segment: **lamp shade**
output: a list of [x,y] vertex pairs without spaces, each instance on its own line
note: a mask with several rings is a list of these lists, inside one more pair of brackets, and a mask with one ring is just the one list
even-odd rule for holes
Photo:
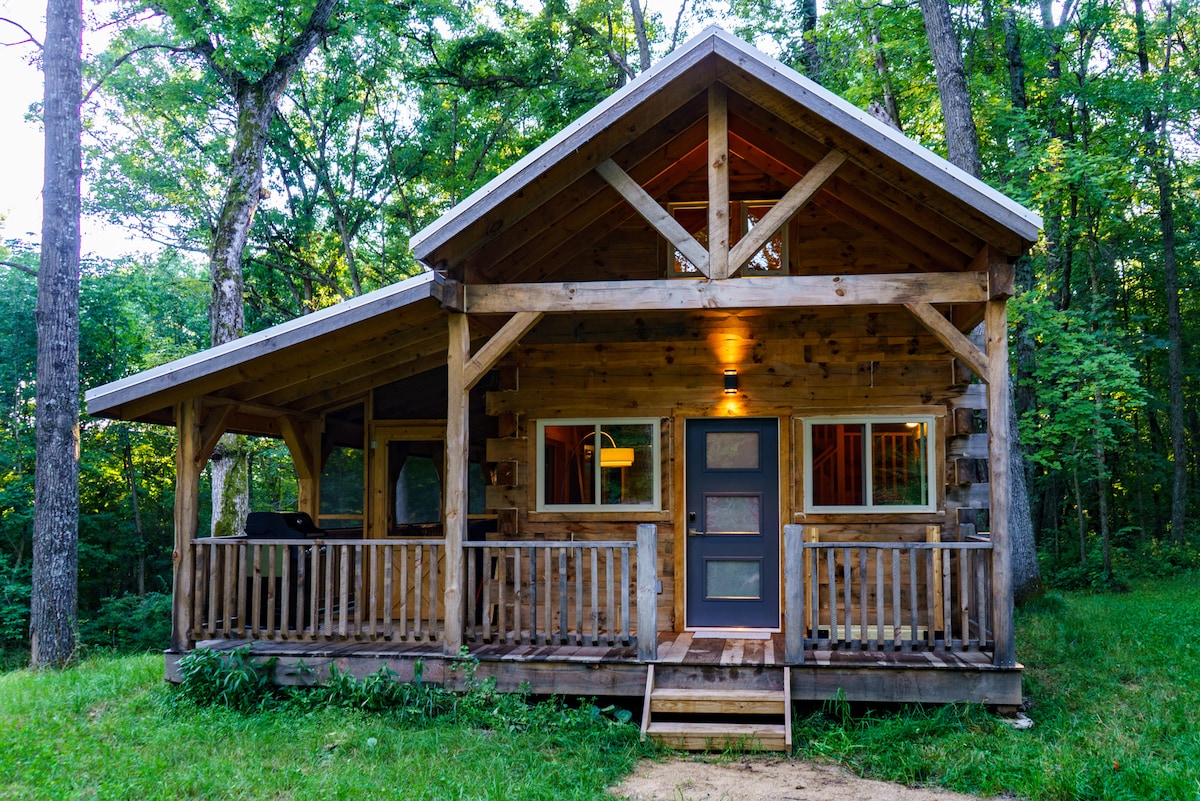
[[626,447],[602,447],[600,450],[600,466],[603,468],[610,468],[631,467],[634,461],[634,449]]

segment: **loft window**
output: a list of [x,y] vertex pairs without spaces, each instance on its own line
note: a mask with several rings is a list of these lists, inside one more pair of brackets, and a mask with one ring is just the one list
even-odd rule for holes
[[660,494],[659,479],[659,419],[576,419],[539,421],[537,425],[538,511],[608,511],[620,509],[658,510]]
[[933,441],[933,417],[876,418],[856,417],[806,419],[804,423],[804,473],[805,507],[807,511],[832,513],[849,512],[935,512]]
[[[743,275],[788,275],[787,225],[773,235],[742,269]],[[760,221],[774,205],[774,201],[735,201],[730,203],[729,219],[730,223],[729,247],[734,245]],[[708,204],[704,202],[669,204],[669,210],[674,217],[703,247],[708,248]],[[668,273],[670,277],[702,277],[701,273],[691,262],[672,247]]]

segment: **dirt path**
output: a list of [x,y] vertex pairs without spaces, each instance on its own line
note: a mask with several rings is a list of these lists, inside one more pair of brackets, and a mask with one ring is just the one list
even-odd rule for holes
[[763,758],[743,758],[730,761],[710,762],[685,758],[661,762],[644,760],[627,780],[610,791],[615,797],[635,801],[981,801],[977,798],[942,790],[911,788],[896,784],[858,778],[838,768],[804,761]]

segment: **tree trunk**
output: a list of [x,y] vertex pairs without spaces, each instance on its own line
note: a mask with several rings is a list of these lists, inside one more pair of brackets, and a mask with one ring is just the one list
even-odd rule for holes
[[981,173],[977,131],[971,110],[968,89],[959,40],[953,25],[948,0],[919,0],[934,64],[946,131],[947,149],[949,161],[973,176],[979,177]]
[[[947,0],[921,0],[920,4],[933,57],[945,125],[949,161],[976,178],[980,178],[981,166],[977,133],[973,117],[958,37],[953,27]],[[1013,386],[1010,378],[1007,387],[1009,398],[1009,476],[1010,496],[1008,525],[1014,600],[1023,600],[1040,593],[1042,587],[1029,508],[1025,466],[1014,418]]]
[[644,6],[637,0],[630,0],[630,4],[639,51],[639,62],[640,72],[644,73],[650,69],[651,63],[651,58],[644,16]]
[[[283,91],[314,47],[328,34],[328,25],[338,0],[319,0],[301,34],[262,77],[252,82],[243,75],[226,71],[217,59],[217,44],[207,40],[196,43],[194,50],[205,57],[230,88],[237,106],[237,124],[228,174],[229,181],[214,233],[210,261],[211,296],[210,305],[211,345],[216,346],[239,338],[244,332],[243,255],[263,188],[263,158],[270,124]],[[213,533],[239,534],[244,528],[249,505],[247,452],[243,438],[224,435],[219,446],[225,458],[213,460],[212,480]]]
[[45,83],[44,117],[45,145],[42,246],[38,280],[36,323],[38,337],[37,354],[36,457],[33,564],[30,626],[32,666],[37,667],[64,666],[73,656],[77,634],[79,465],[79,376],[78,372],[81,142],[81,104],[82,0],[48,0],[46,40],[43,55]]
[[[1108,498],[1109,488],[1105,449],[1099,437],[1093,436],[1093,454],[1096,464],[1096,477],[1098,501],[1098,511],[1102,550],[1103,577],[1106,581],[1112,578],[1111,553],[1111,542]],[[1102,397],[1098,386],[1094,393],[1094,425],[1097,429],[1101,426],[1102,404]]]
[[800,0],[799,4],[801,16],[802,45],[801,54],[801,65],[806,76],[816,82],[820,83],[820,60],[816,32],[818,17],[818,8],[816,0]]
[[[1187,458],[1183,385],[1183,350],[1177,262],[1173,183],[1169,165],[1171,144],[1167,128],[1166,102],[1165,98],[1157,122],[1150,106],[1143,109],[1143,127],[1146,138],[1146,153],[1155,179],[1159,202],[1159,211],[1168,329],[1168,374],[1169,424],[1173,466],[1171,513],[1171,539],[1178,544],[1183,544],[1186,522],[1187,484]],[[1134,0],[1134,18],[1138,51],[1139,71],[1144,79],[1150,78],[1150,63],[1143,0]],[[1172,2],[1166,2],[1165,7],[1168,31],[1162,66],[1164,86],[1167,82],[1170,69]]]

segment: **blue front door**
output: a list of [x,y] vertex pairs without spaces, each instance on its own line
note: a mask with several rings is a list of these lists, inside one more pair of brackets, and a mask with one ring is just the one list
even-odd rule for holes
[[685,441],[686,485],[686,624],[688,628],[727,627],[774,628],[779,627],[779,420],[772,418],[722,418],[687,420]]

